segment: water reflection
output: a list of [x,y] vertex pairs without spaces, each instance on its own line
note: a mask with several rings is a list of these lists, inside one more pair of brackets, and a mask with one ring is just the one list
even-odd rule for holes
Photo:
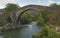
[[12,31],[4,32],[3,35],[4,38],[19,38],[20,34],[19,36],[20,31],[18,29],[17,31],[15,30]]
[[40,27],[38,26],[36,22],[31,22],[33,23],[28,24],[28,27],[25,27],[21,29],[9,31],[2,33],[2,37],[0,34],[0,38],[32,38],[32,35],[35,34],[40,31]]

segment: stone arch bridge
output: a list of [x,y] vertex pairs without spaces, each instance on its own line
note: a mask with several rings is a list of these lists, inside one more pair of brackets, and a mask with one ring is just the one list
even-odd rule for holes
[[20,9],[19,8],[17,12],[15,12],[15,22],[19,23],[16,21],[19,21],[19,19],[24,12],[25,11],[30,9],[34,9],[40,11],[46,11],[50,13],[51,14],[56,13],[54,12],[59,13],[60,11],[60,9],[58,8],[54,8],[45,6],[35,5],[29,5],[22,7]]

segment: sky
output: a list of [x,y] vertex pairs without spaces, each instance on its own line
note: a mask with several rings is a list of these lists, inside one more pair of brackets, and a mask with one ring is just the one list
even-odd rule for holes
[[38,5],[48,6],[52,3],[55,3],[60,4],[60,0],[0,0],[0,9],[1,9],[5,8],[7,3],[13,3],[19,5],[21,7],[31,4]]

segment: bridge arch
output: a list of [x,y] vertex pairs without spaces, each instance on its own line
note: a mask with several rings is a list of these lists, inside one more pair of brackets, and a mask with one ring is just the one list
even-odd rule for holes
[[33,10],[39,12],[40,12],[40,10],[35,8],[28,8],[26,9],[21,12],[20,13],[17,18],[16,21],[18,24],[19,22],[19,21],[24,12],[29,10]]
[[[21,17],[22,14],[24,13],[24,11],[28,10],[29,9],[31,8],[34,9],[38,11],[41,12],[41,11],[46,11],[49,12],[49,14],[52,14],[52,17],[54,13],[58,13],[59,15],[60,9],[59,8],[58,9],[57,8],[47,7],[47,6],[40,6],[40,5],[27,5],[27,6],[22,7],[17,10],[15,13],[16,15],[15,15],[15,22],[19,21],[19,15]],[[13,18],[13,17],[12,17]],[[14,19],[13,20],[14,20]]]

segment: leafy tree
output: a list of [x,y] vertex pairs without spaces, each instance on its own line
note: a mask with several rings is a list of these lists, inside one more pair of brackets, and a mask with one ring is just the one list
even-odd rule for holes
[[27,23],[30,23],[32,21],[32,17],[31,13],[30,13],[28,11],[24,12],[24,13],[21,17],[21,23],[25,23],[23,24]]
[[10,15],[14,16],[11,14],[14,14],[19,8],[19,6],[15,4],[11,3],[9,3],[5,6],[7,7],[4,9],[5,21],[7,21],[7,19]]
[[56,8],[60,8],[60,5],[56,4],[57,3],[53,3],[49,6]]
[[49,6],[53,7],[57,7],[57,4],[55,3],[53,3]]
[[48,19],[47,14],[48,16],[48,12],[44,11],[41,11],[41,12],[37,20],[38,24],[43,25],[46,23],[47,23]]
[[41,30],[42,34],[43,35],[47,37],[48,35],[48,30],[45,26],[41,28],[43,29]]
[[48,16],[47,16],[49,13],[45,11],[41,11],[42,18],[44,19],[44,23],[46,23],[48,20]]
[[41,27],[44,23],[44,20],[42,16],[40,15],[37,20],[37,23],[41,25]]
[[18,5],[10,3],[9,2],[6,6],[6,9],[5,7],[4,12],[14,12],[20,7]]

